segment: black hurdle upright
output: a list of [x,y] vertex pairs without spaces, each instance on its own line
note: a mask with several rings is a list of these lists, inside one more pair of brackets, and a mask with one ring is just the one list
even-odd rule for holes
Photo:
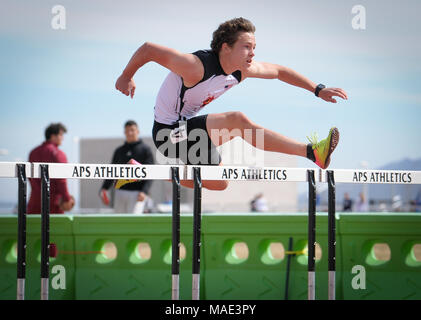
[[193,224],[193,250],[192,273],[192,300],[200,300],[200,260],[201,238],[201,209],[202,187],[201,172],[199,167],[193,168],[194,190],[194,201]]
[[180,190],[179,167],[172,167],[171,170],[172,175],[173,191],[172,216],[172,300],[179,300],[179,274],[180,256],[179,252],[180,248]]
[[17,251],[17,300],[24,300],[25,294],[25,286],[26,264],[26,198],[27,188],[26,165],[24,164],[17,164],[18,188],[18,228]]
[[289,241],[288,250],[290,253],[288,254],[287,261],[286,279],[285,286],[285,300],[288,300],[289,298],[289,282],[290,270],[290,266],[292,255],[295,256],[295,254],[291,254],[291,253],[293,249],[293,238],[291,237],[289,237]]
[[335,210],[335,187],[334,172],[331,170],[327,171],[328,193],[328,300],[335,300],[335,280],[336,262],[335,264],[336,256],[336,231]]
[[50,258],[49,249],[50,246],[49,241],[49,226],[50,204],[50,183],[48,165],[40,165],[41,175],[41,300],[48,300],[49,290],[49,256]]
[[309,193],[308,216],[308,300],[315,300],[315,255],[316,233],[316,186],[315,179],[314,170],[307,170],[308,178]]

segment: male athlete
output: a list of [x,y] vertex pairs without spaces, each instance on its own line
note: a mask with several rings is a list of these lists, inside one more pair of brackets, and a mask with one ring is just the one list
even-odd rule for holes
[[[280,65],[253,60],[256,43],[254,33],[256,28],[248,19],[236,18],[221,24],[213,34],[210,50],[200,50],[193,53],[185,53],[153,43],[145,42],[134,54],[116,83],[116,88],[124,94],[133,98],[136,88],[133,77],[137,70],[150,61],[154,61],[170,70],[159,91],[154,110],[153,138],[156,146],[165,156],[181,159],[185,164],[222,165],[221,159],[216,147],[238,136],[254,146],[263,150],[307,157],[325,170],[330,164],[330,157],[339,142],[339,132],[337,128],[331,128],[327,138],[319,142],[315,139],[310,139],[310,144],[302,143],[260,126],[238,111],[195,116],[203,107],[232,87],[249,78],[278,79],[292,85],[306,89],[325,101],[336,103],[335,96],[347,100],[347,93],[339,88],[326,88],[323,84],[318,85],[291,69]],[[191,156],[198,156],[193,152],[188,152],[196,142],[188,138],[193,129],[205,131],[207,151],[198,162],[193,163]],[[204,180],[202,185],[211,190],[224,190],[228,185],[228,181]],[[260,146],[255,139],[246,139],[245,133],[251,129],[253,133],[263,129],[264,147]],[[176,145],[175,152],[167,149],[163,152],[161,146],[170,142]],[[193,181],[182,180],[181,185],[193,188]],[[212,134],[218,129],[219,135]],[[186,149],[182,149],[183,143]]]

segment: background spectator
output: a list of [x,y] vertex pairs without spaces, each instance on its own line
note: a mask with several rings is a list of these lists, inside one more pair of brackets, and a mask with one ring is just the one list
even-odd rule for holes
[[[64,138],[64,135],[67,131],[64,125],[60,123],[52,123],[45,129],[45,137],[46,141],[31,151],[29,157],[29,162],[62,163],[67,163],[67,158],[65,154],[59,147],[62,143]],[[50,179],[50,213],[64,213],[64,211],[69,211],[73,208],[75,201],[68,191],[66,179]],[[27,213],[32,214],[39,214],[41,211],[41,183],[40,179],[34,179],[29,179],[31,186],[31,193],[27,208]]]
[[401,211],[403,203],[400,195],[394,195],[392,199],[392,207],[393,211],[397,212]]
[[361,192],[359,195],[359,198],[356,205],[356,211],[359,212],[368,212],[369,210],[369,208],[367,200],[366,201],[364,193]]
[[267,200],[264,198],[263,193],[259,193],[254,197],[250,203],[251,211],[254,212],[267,212],[268,210]]
[[418,192],[416,197],[414,201],[415,205],[415,211],[417,212],[421,212],[421,188]]
[[346,192],[344,195],[343,206],[343,211],[346,212],[352,212],[353,202],[350,198],[349,193]]
[[[131,158],[142,164],[154,164],[154,158],[151,149],[139,137],[140,132],[137,123],[132,120],[128,120],[124,126],[124,132],[126,139],[125,143],[116,149],[113,155],[112,164],[127,164]],[[115,189],[114,202],[114,213],[143,213],[144,211],[145,201],[153,180],[142,180],[126,184],[119,189]],[[100,196],[104,204],[108,205],[107,196],[107,191],[113,184],[114,180],[105,180],[100,191]]]

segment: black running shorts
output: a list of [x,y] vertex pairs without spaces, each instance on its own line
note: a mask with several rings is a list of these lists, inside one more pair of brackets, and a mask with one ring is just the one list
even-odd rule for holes
[[155,121],[152,132],[153,141],[159,152],[166,157],[180,159],[184,164],[191,165],[219,165],[221,162],[221,157],[214,144],[211,140],[207,132],[206,124],[207,114],[206,115],[196,116],[185,121],[181,121],[171,125],[162,124]]

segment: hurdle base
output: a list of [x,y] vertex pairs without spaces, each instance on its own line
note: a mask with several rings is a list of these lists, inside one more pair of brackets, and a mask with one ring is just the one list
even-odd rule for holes
[[328,292],[328,300],[335,300],[335,271],[329,271],[328,274],[328,281],[329,285]]
[[200,274],[192,274],[192,300],[200,300]]
[[308,274],[308,300],[315,300],[315,272],[313,271],[309,271]]
[[24,300],[25,292],[25,279],[23,278],[18,278],[17,281],[17,300]]
[[172,277],[172,300],[179,300],[179,275],[177,274],[173,274]]
[[47,278],[41,278],[41,300],[48,300],[49,292],[49,279]]

